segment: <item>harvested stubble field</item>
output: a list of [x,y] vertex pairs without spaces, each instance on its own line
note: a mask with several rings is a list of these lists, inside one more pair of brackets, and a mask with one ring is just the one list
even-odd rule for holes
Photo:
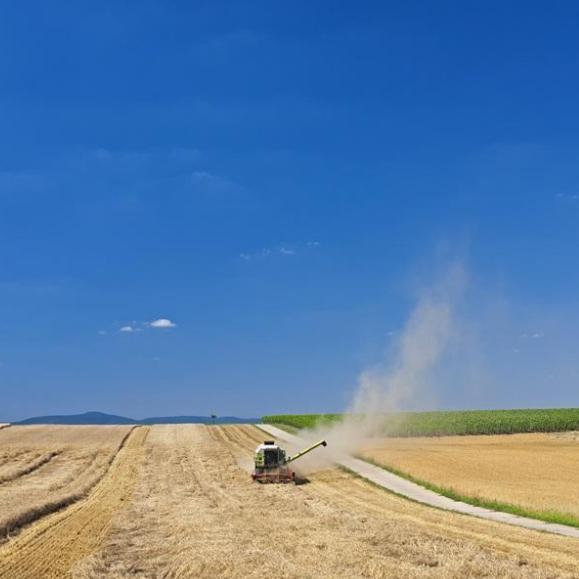
[[28,426],[3,429],[0,433],[0,541],[5,540],[22,526],[72,503],[86,495],[103,476],[123,441],[130,431],[129,427],[94,427]]
[[575,577],[579,568],[579,548],[576,540],[533,532],[432,509],[392,495],[340,470],[330,469],[311,475],[309,485],[257,485],[251,481],[246,469],[254,446],[265,437],[261,431],[250,426],[170,426],[134,429],[100,481],[86,499],[26,527],[20,534],[0,547],[0,576],[10,578],[71,576],[78,579],[136,577],[453,577],[478,576],[507,577]]
[[576,489],[579,478],[579,432],[549,433],[431,438],[386,438],[372,443],[360,454],[376,463],[445,489],[450,489],[458,494],[487,502],[497,502],[519,506],[526,510],[563,515],[568,514],[579,522],[579,494]]

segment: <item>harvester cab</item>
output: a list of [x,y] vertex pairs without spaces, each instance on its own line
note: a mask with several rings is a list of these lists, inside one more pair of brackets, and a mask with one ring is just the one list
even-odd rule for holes
[[286,455],[286,451],[273,441],[269,440],[258,446],[255,451],[254,462],[255,467],[252,476],[253,480],[263,483],[279,483],[296,482],[296,477],[295,472],[288,467],[288,464],[298,459],[320,446],[326,446],[327,442],[324,440],[318,442],[298,453],[292,457]]

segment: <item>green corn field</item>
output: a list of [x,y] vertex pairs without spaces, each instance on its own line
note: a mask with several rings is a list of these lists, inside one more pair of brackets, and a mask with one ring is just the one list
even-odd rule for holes
[[[550,432],[579,430],[579,408],[568,408],[564,409],[529,409],[411,412],[384,415],[384,435],[404,437],[413,436],[438,436],[488,434],[504,434],[538,432]],[[282,424],[301,429],[314,427],[318,425],[335,423],[344,419],[345,414],[304,414],[302,415],[269,415],[262,418],[263,423]],[[360,415],[353,419],[363,419]]]

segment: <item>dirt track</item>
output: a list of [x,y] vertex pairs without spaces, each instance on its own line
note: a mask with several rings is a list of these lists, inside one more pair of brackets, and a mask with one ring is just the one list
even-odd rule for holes
[[143,456],[144,443],[147,433],[146,429],[140,428],[133,431],[115,458],[109,470],[87,499],[83,500],[32,525],[16,538],[0,549],[0,577],[7,579],[33,579],[65,576],[74,563],[92,552],[106,536],[112,520],[122,506],[130,497],[136,483]]
[[340,470],[332,469],[312,475],[309,485],[258,485],[252,482],[247,471],[255,444],[264,437],[255,427],[158,426],[134,431],[104,477],[89,498],[32,525],[0,549],[0,576],[10,578],[45,577],[107,578],[138,577],[455,577],[478,576],[501,577],[578,577],[579,546],[576,540],[546,535],[448,513],[415,504],[378,489]]

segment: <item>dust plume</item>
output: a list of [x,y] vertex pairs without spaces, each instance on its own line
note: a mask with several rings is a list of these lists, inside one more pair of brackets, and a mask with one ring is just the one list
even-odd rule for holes
[[417,406],[433,404],[435,397],[434,378],[445,357],[458,341],[459,329],[456,312],[466,287],[466,274],[461,264],[455,264],[445,270],[435,283],[419,292],[416,304],[398,337],[390,355],[377,365],[365,371],[360,375],[355,393],[343,421],[330,425],[320,426],[313,430],[300,433],[309,440],[324,438],[328,441],[328,447],[322,451],[312,453],[300,461],[299,469],[305,472],[327,465],[343,456],[357,452],[367,439],[384,434],[388,429],[388,415]]

